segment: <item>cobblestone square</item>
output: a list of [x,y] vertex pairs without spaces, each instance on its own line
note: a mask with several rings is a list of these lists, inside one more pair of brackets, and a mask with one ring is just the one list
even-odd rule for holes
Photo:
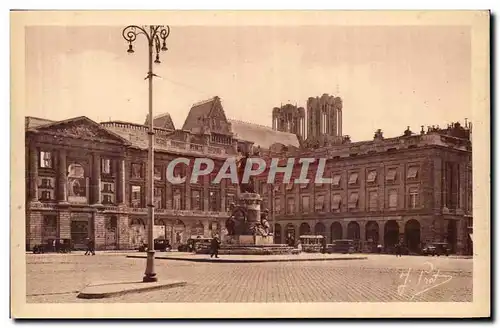
[[263,263],[204,263],[164,260],[155,260],[156,269],[159,279],[181,279],[187,282],[187,286],[170,289],[124,295],[120,297],[96,300],[83,300],[76,297],[78,291],[88,284],[100,281],[122,281],[142,279],[146,260],[126,258],[127,253],[99,253],[95,256],[86,256],[78,252],[69,255],[57,254],[27,255],[27,303],[114,302],[143,302],[399,302],[403,301],[424,302],[471,302],[473,286],[472,272],[473,260],[449,257],[433,257],[377,255],[367,255],[367,260]]

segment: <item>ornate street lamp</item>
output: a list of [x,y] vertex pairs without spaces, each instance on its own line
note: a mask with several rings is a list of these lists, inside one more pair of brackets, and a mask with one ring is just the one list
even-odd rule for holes
[[154,138],[153,113],[153,97],[152,93],[153,85],[153,76],[157,76],[153,74],[153,54],[156,53],[154,62],[160,64],[160,59],[159,55],[160,51],[164,51],[168,50],[166,46],[166,40],[170,33],[169,26],[158,25],[142,26],[131,25],[124,28],[122,34],[124,38],[129,44],[127,52],[131,54],[134,53],[133,44],[138,35],[143,35],[147,38],[149,52],[148,59],[149,68],[146,79],[149,79],[149,95],[148,99],[149,103],[149,131],[148,164],[146,188],[147,195],[146,199],[148,210],[148,246],[146,270],[144,275],[143,282],[154,282],[158,280],[154,271],[154,239],[153,235],[154,219]]

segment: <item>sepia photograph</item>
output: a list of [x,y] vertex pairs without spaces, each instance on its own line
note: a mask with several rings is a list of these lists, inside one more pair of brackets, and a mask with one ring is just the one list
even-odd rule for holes
[[69,12],[15,11],[11,13],[12,42],[11,173],[11,254],[12,316],[17,317],[148,317],[152,318],[435,317],[481,317],[490,316],[490,150],[489,11],[341,11]]

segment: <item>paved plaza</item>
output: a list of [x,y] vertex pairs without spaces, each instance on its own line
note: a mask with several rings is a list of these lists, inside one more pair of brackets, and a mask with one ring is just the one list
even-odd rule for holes
[[76,294],[88,284],[103,281],[126,281],[142,279],[146,259],[126,258],[126,254],[138,253],[99,253],[95,256],[84,256],[82,251],[71,254],[45,254],[41,255],[27,254],[27,303],[106,302],[301,302],[398,302],[405,301],[472,302],[472,270],[473,260],[460,258],[407,256],[397,258],[391,255],[366,255],[366,260],[257,263],[203,263],[184,261],[156,260],[156,269],[159,279],[174,279],[187,281],[187,286],[125,295],[114,298],[91,300],[78,299]]

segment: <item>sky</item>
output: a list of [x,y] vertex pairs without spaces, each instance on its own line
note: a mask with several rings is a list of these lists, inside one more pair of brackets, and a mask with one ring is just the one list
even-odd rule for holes
[[[409,126],[414,133],[420,131],[420,125],[445,125],[471,117],[471,60],[470,29],[464,26],[303,26],[171,26],[171,33],[167,41],[168,51],[161,53],[161,63],[153,67],[159,77],[154,79],[154,115],[170,112],[176,128],[181,128],[192,104],[216,96],[220,96],[227,117],[254,123],[271,126],[272,109],[286,103],[305,107],[307,99],[327,93],[343,98],[343,132],[355,141],[372,139],[375,130],[382,129],[385,137],[399,136]],[[138,36],[134,55],[126,52],[128,45],[122,36],[122,26],[31,26],[26,28],[26,106],[25,115],[60,120],[78,116],[86,116],[98,122],[116,120],[143,124],[148,110],[147,63],[147,47],[145,38]]]

